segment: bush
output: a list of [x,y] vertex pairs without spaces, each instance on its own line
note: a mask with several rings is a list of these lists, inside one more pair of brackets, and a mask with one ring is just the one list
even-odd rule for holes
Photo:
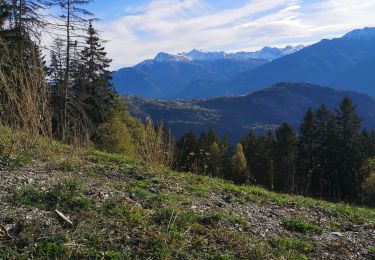
[[134,154],[135,150],[134,140],[130,132],[125,123],[119,116],[116,116],[107,122],[102,124],[98,126],[97,133],[96,144],[99,149],[102,150],[113,153],[126,154]]
[[155,127],[151,119],[147,118],[146,121],[145,131],[141,137],[138,147],[141,155],[145,161],[151,164],[158,165],[163,165],[169,167],[171,167],[173,164],[175,156],[175,142],[170,131],[166,130],[162,124],[157,124]]

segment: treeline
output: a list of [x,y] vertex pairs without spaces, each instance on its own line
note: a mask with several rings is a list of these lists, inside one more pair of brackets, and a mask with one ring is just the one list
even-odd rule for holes
[[369,132],[361,127],[361,119],[357,113],[355,107],[350,99],[345,98],[333,112],[323,105],[315,111],[311,109],[307,111],[297,133],[289,124],[285,123],[275,130],[269,130],[267,135],[257,136],[251,129],[233,151],[226,139],[219,140],[212,128],[198,138],[192,132],[186,133],[177,143],[177,155],[176,166],[179,170],[203,173],[208,175],[232,180],[238,183],[249,183],[259,185],[275,191],[312,196],[337,201],[346,201],[360,203],[364,201],[374,205],[375,175],[371,173],[373,163],[370,159],[375,156],[375,130]]
[[[94,145],[98,148],[106,151],[127,154],[154,163],[171,165],[174,151],[174,144],[170,134],[162,125],[154,126],[150,119],[143,123],[132,117],[127,111],[127,105],[122,97],[117,94],[111,84],[110,60],[107,55],[100,35],[94,26],[95,20],[94,14],[83,8],[90,0],[0,0],[0,124],[15,129],[19,129],[32,133],[54,138],[66,143],[82,146]],[[40,31],[49,36],[54,41],[48,46],[42,46]],[[45,53],[49,53],[48,57],[43,57]]]

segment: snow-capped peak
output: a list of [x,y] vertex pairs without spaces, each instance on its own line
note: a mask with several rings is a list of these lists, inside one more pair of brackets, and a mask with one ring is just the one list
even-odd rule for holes
[[359,40],[366,39],[375,38],[375,27],[366,27],[362,29],[357,29],[345,34],[343,38],[355,40]]
[[297,46],[286,46],[285,48],[265,47],[258,51],[252,52],[245,52],[227,53],[223,51],[213,52],[206,52],[201,50],[193,49],[192,51],[175,54],[171,54],[163,52],[158,53],[153,60],[147,60],[137,65],[139,66],[146,65],[155,62],[178,62],[201,61],[211,61],[225,59],[239,60],[258,59],[265,59],[270,61],[295,52],[301,50],[305,46],[299,45]]
[[265,59],[270,61],[275,59],[295,52],[300,50],[305,47],[302,44],[297,46],[286,46],[285,48],[265,47],[259,51],[251,52],[245,52],[227,53],[222,51],[218,52],[206,52],[195,49],[187,53],[183,53],[177,54],[185,57],[189,57],[193,60],[212,60],[227,59],[231,59],[244,60],[254,58]]
[[226,53],[222,51],[220,52],[206,52],[195,49],[192,50],[192,51],[185,53],[178,54],[184,56],[189,57],[194,60],[212,60],[225,59],[226,57]]
[[176,55],[170,54],[163,52],[159,52],[154,59],[154,61],[158,62],[175,61],[188,61],[192,60],[190,58],[183,55],[178,54]]

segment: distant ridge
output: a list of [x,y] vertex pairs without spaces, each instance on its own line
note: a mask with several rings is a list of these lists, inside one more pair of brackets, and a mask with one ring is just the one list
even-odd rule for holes
[[293,125],[297,128],[302,119],[304,113],[309,107],[316,109],[325,103],[332,110],[345,97],[351,98],[357,107],[359,113],[363,119],[364,126],[370,128],[375,127],[375,99],[365,94],[358,93],[353,91],[346,91],[304,83],[279,83],[272,86],[252,93],[247,95],[235,97],[222,97],[189,101],[164,101],[140,98],[141,97],[128,97],[131,111],[136,116],[142,118],[146,116],[150,116],[157,121],[162,121],[170,128],[177,138],[189,130],[194,130],[198,135],[201,131],[206,130],[210,127],[214,127],[221,136],[228,136],[232,142],[236,142],[242,136],[250,129],[264,133],[267,129],[276,127],[282,123],[287,122]]
[[234,96],[246,94],[280,82],[305,82],[313,84],[329,86],[338,89],[346,89],[364,93],[375,97],[375,28],[366,27],[362,29],[357,29],[347,33],[342,38],[324,39],[317,43],[306,47],[299,46],[293,47],[288,46],[281,49],[266,47],[256,52],[240,52],[236,53],[214,52],[207,52],[196,50],[175,55],[166,53],[160,53],[152,60],[145,61],[132,68],[125,68],[114,73],[113,83],[120,93],[163,99],[184,99],[207,98],[218,96]]
[[[297,51],[304,47],[300,45],[295,47],[289,46],[282,48],[277,48],[265,47],[259,51],[230,53],[222,52],[206,52],[198,50],[177,54],[171,54],[163,52],[158,53],[154,59],[146,60],[132,67],[121,69],[113,73],[113,83],[116,88],[121,94],[129,95],[136,95],[153,98],[171,99],[174,98],[190,98],[190,87],[195,86],[195,82],[201,81],[227,81],[232,79],[243,72],[251,70],[270,61]],[[198,88],[194,88],[194,93],[199,97],[210,97],[212,91],[217,93],[218,89],[202,89],[201,93]],[[217,94],[223,95],[228,93],[219,91]]]

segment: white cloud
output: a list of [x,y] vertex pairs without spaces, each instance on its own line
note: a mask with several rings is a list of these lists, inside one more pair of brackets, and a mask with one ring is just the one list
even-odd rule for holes
[[247,1],[241,7],[223,10],[218,10],[215,4],[211,4],[205,0],[153,0],[146,4],[126,8],[127,15],[109,23],[101,23],[104,38],[109,40],[107,47],[115,68],[132,65],[148,58],[152,58],[155,54],[161,51],[176,53],[196,48],[208,50],[224,50],[228,51],[243,50],[253,50],[265,45],[279,46],[287,44],[300,43],[316,41],[324,37],[339,35],[354,28],[375,25],[371,14],[375,12],[375,1],[351,0],[322,0],[318,1],[286,0],[257,0]]

